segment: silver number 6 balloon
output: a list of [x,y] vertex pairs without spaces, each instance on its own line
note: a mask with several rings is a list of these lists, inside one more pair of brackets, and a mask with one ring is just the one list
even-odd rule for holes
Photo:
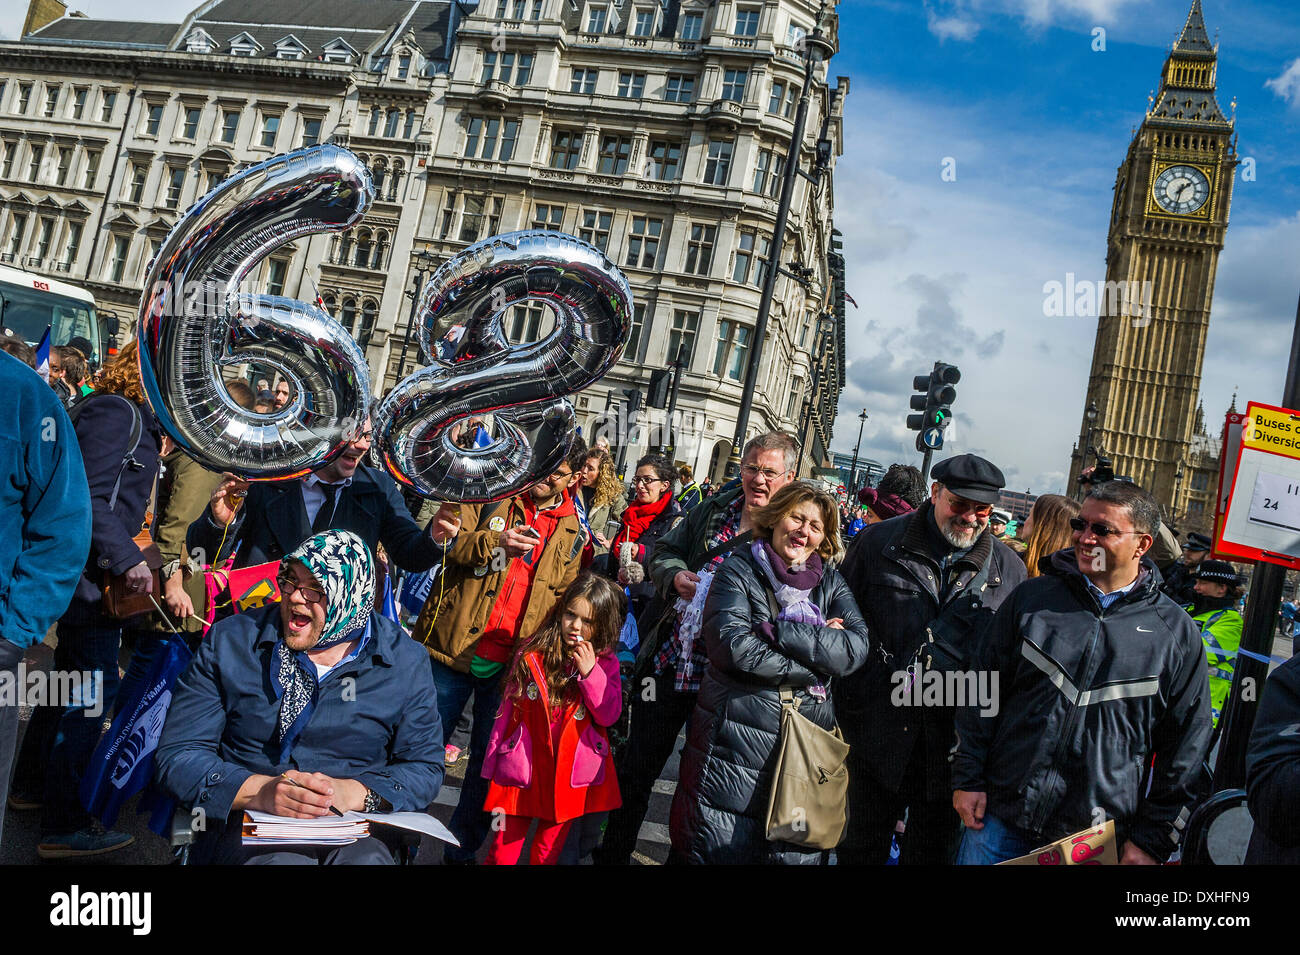
[[[524,231],[495,236],[464,249],[439,268],[422,293],[419,311],[421,348],[429,365],[400,383],[377,410],[374,425],[383,464],[397,478],[423,494],[453,501],[482,502],[508,497],[556,470],[574,438],[575,413],[565,396],[598,381],[619,358],[630,331],[632,300],[627,278],[596,247],[567,234],[550,231]],[[555,330],[539,342],[511,345],[503,330],[504,315],[511,307],[530,299],[550,306],[556,316]],[[479,450],[455,443],[489,414],[495,425],[495,441]]]
[[[195,204],[169,233],[148,271],[140,307],[139,336],[140,369],[147,397],[161,424],[183,450],[205,466],[254,479],[281,479],[301,475],[338,457],[365,418],[370,398],[368,368],[360,348],[338,322],[316,306],[285,297],[256,294],[239,288],[252,269],[274,249],[304,235],[345,229],[358,222],[375,196],[369,173],[356,155],[335,145],[319,145],[277,157],[239,172]],[[221,373],[224,367],[252,361],[275,367],[292,382],[294,396],[283,408],[265,415],[242,409],[230,398]]]

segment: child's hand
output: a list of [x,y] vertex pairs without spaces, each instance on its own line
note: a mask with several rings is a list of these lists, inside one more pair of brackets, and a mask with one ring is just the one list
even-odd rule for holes
[[594,668],[596,659],[595,652],[589,642],[583,641],[572,645],[571,657],[581,677],[586,678]]

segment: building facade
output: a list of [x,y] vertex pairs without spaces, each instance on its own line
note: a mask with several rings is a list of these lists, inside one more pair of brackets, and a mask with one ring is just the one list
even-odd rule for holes
[[1190,482],[1177,480],[1180,473],[1191,472],[1196,414],[1218,255],[1224,244],[1236,164],[1233,123],[1215,101],[1217,46],[1209,41],[1199,0],[1194,0],[1184,27],[1165,62],[1160,87],[1118,170],[1107,249],[1107,289],[1115,289],[1102,304],[1085,402],[1095,402],[1099,418],[1092,424],[1083,416],[1068,486],[1074,490],[1081,467],[1095,463],[1098,451],[1112,459],[1115,471],[1152,491],[1170,516],[1187,512]]
[[[562,229],[596,244],[627,274],[637,305],[632,339],[610,376],[573,399],[587,435],[608,409],[679,354],[686,361],[677,406],[676,457],[704,476],[720,477],[729,451],[766,270],[780,264],[749,429],[805,433],[805,460],[823,464],[843,378],[843,309],[832,268],[833,175],[848,80],[829,86],[824,63],[815,68],[799,165],[817,181],[796,177],[786,242],[775,257],[770,242],[804,66],[803,36],[819,14],[806,0],[638,3],[565,0],[489,0],[477,7],[429,0],[323,0],[305,7],[252,0],[209,0],[176,24],[125,23],[62,15],[56,0],[36,0],[21,41],[0,46],[0,259],[86,286],[129,334],[148,262],[180,214],[234,170],[315,142],[338,141],[364,158],[378,194],[363,222],[342,234],[321,234],[281,247],[249,277],[269,293],[322,302],[364,348],[378,392],[422,364],[411,328],[414,287],[452,254],[488,235],[529,228]],[[528,304],[504,317],[508,337],[521,342],[546,334],[547,308]],[[631,457],[663,441],[663,412],[650,412],[624,439]],[[821,27],[834,40],[837,21],[831,13]]]

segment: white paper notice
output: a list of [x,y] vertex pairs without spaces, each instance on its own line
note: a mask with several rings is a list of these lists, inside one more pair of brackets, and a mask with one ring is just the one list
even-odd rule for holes
[[1250,522],[1300,531],[1300,480],[1275,474],[1265,470],[1259,470],[1248,514]]

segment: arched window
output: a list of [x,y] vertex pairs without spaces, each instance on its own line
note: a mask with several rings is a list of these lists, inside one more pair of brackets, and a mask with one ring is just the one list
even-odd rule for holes
[[322,296],[323,306],[323,310],[328,314],[333,317],[337,315],[336,306],[336,298],[333,292]]
[[389,242],[389,236],[387,232],[381,231],[377,233],[372,268],[378,270],[385,268]]
[[373,332],[378,310],[378,303],[372,299],[366,299],[363,304],[360,329],[355,337],[359,345],[364,348],[368,345]]
[[405,174],[404,164],[400,159],[396,159],[393,163],[391,175],[389,180],[388,201],[392,202],[399,201],[399,193],[402,180]]
[[339,321],[350,334],[353,334],[353,330],[356,316],[356,304],[354,299],[350,298],[343,298],[342,303],[341,310],[338,316]]
[[346,264],[348,263],[354,239],[353,232],[349,231],[342,234],[338,250],[338,255],[334,262],[337,264]]
[[401,115],[401,111],[395,108],[390,108],[387,113],[384,136],[389,137],[397,137],[398,127]]
[[369,230],[363,230],[358,233],[356,251],[353,263],[356,267],[367,268],[370,266],[370,260],[372,248],[372,238]]
[[376,157],[374,164],[370,169],[372,181],[377,198],[383,198],[383,187],[388,173],[386,160],[382,157]]
[[373,106],[371,109],[370,121],[368,129],[368,135],[373,136],[378,135],[379,126],[383,113],[382,109],[378,106]]
[[416,126],[417,112],[413,109],[408,109],[405,114],[405,123],[403,131],[403,138],[408,139],[412,138]]

